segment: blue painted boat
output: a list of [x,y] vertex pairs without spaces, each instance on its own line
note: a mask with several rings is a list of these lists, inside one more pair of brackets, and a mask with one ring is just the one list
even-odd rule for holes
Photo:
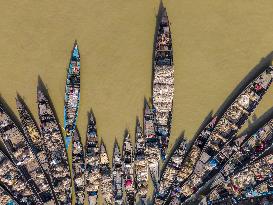
[[76,123],[78,115],[79,104],[80,98],[80,55],[77,42],[75,42],[72,52],[71,58],[69,66],[67,73],[66,87],[65,92],[64,116],[64,126],[66,134],[65,139],[65,144],[67,150],[76,127]]

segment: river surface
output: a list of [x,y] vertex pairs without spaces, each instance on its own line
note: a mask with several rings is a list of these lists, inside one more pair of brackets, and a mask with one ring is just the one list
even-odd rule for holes
[[[63,125],[63,107],[66,72],[74,39],[78,41],[81,54],[81,98],[78,125],[84,143],[87,124],[87,113],[92,109],[96,117],[99,137],[103,138],[110,155],[112,155],[112,147],[116,137],[121,146],[125,129],[128,129],[134,139],[135,122],[137,115],[142,121],[144,97],[151,98],[152,60],[153,42],[159,0],[119,0],[111,1],[107,0],[57,1],[2,1],[0,17],[0,54],[1,58],[0,75],[0,94],[16,113],[15,97],[17,92],[21,95],[37,119],[36,88],[39,75],[47,87],[61,123]],[[191,139],[203,121],[211,110],[216,111],[239,83],[261,59],[273,51],[273,1],[231,1],[219,0],[205,1],[201,0],[193,1],[170,0],[164,2],[170,19],[173,42],[175,70],[175,91],[172,128],[170,146],[183,131],[187,139]],[[273,98],[273,88],[270,89],[254,113],[259,117],[272,106]]]

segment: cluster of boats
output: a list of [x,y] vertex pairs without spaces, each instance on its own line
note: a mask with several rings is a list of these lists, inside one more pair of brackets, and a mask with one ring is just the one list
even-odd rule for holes
[[245,166],[238,171],[226,177],[226,180],[222,182],[221,186],[218,186],[212,189],[208,195],[208,204],[218,204],[229,200],[233,201],[238,202],[242,199],[252,197],[256,195],[271,194],[273,190],[272,183],[273,154],[270,154],[260,159],[255,162]]
[[[272,164],[272,155],[270,154],[265,157],[260,159],[270,148],[273,142],[273,119],[270,119],[266,124],[261,127],[258,131],[251,135],[244,135],[237,140],[234,144],[232,152],[227,153],[228,156],[231,156],[226,161],[220,172],[217,173],[215,178],[210,186],[210,192],[208,195],[208,203],[215,203],[226,198],[225,196],[232,196],[236,198],[237,197],[234,192],[229,195],[226,189],[237,192],[237,195],[243,194],[243,190],[238,187],[245,188],[250,185],[245,184],[239,179],[235,184],[231,185],[231,181],[237,173],[241,173],[238,176],[242,177],[242,180],[246,180],[254,184],[251,185],[256,185],[260,180],[264,179],[263,172],[267,170],[266,165],[268,163]],[[252,171],[247,167],[253,167],[253,165],[258,167],[260,176],[253,175]],[[227,195],[222,195],[225,191]],[[267,174],[273,174],[271,171]],[[254,176],[256,180],[252,180]],[[269,170],[272,170],[272,166]],[[221,194],[221,197],[218,195]]]
[[[42,203],[49,204],[54,200],[53,191],[50,186],[49,181],[45,174],[45,170],[42,168],[41,164],[36,155],[34,151],[34,148],[30,142],[26,140],[26,137],[7,112],[1,104],[0,106],[0,126],[1,138],[5,148],[8,153],[12,161],[12,164],[16,165],[24,177],[26,182],[33,190],[33,192],[37,194],[38,203]],[[4,166],[6,164],[1,164],[1,168],[4,170],[8,168]],[[12,183],[12,179],[6,182]],[[20,187],[18,183],[17,186],[11,186],[14,187]]]
[[46,151],[49,168],[49,176],[50,174],[52,179],[51,183],[55,193],[57,200],[61,204],[71,204],[71,177],[69,168],[67,152],[66,153],[65,146],[63,140],[63,136],[59,124],[55,115],[53,106],[51,104],[48,96],[44,89],[38,89],[37,94],[38,111],[40,122],[40,129],[42,134],[41,136],[43,140],[43,144]]
[[[222,116],[217,118],[220,120],[218,120],[209,137],[204,144],[205,144],[190,174],[183,180],[179,182],[174,186],[172,196],[171,196],[173,204],[180,204],[185,202],[194,197],[196,193],[216,175],[233,154],[238,153],[235,145],[240,146],[237,140],[237,133],[261,100],[264,94],[265,94],[271,83],[273,78],[273,68],[271,66],[267,68],[246,86],[244,90],[240,93],[226,110]],[[269,133],[271,134],[272,129],[271,127]],[[270,142],[273,140],[270,137]],[[264,145],[263,150],[266,149]]]
[[[98,194],[100,189],[105,204],[115,204],[119,205],[126,204],[136,204],[136,198],[139,198],[142,204],[147,204],[148,184],[150,165],[148,160],[149,150],[153,149],[157,150],[157,157],[158,161],[151,161],[152,171],[155,171],[157,177],[159,177],[159,169],[160,151],[156,142],[153,147],[148,147],[147,145],[149,141],[145,134],[151,132],[153,127],[153,138],[155,138],[154,130],[153,126],[148,126],[153,123],[154,115],[148,105],[146,103],[144,119],[148,120],[146,130],[144,132],[138,119],[136,125],[135,138],[136,142],[134,148],[128,131],[126,131],[121,151],[116,140],[113,152],[112,167],[111,167],[109,157],[105,146],[103,142],[99,143],[94,115],[91,111],[90,115],[87,133],[85,149],[83,147],[79,135],[74,132],[72,156],[72,168],[76,199],[76,204],[83,204],[82,198],[85,189],[89,203],[90,204],[98,204]],[[158,183],[158,178],[154,181]],[[86,188],[82,190],[82,185]],[[151,155],[151,160],[154,160]]]
[[[7,195],[6,199],[10,201],[15,200],[19,202],[25,202],[31,204],[41,204],[41,202],[37,196],[35,196],[33,191],[27,183],[26,179],[22,177],[19,170],[7,156],[2,152],[0,152],[0,162],[2,166],[1,167],[0,177],[1,183],[1,189],[5,195]],[[10,196],[6,190],[7,187],[12,193]],[[12,180],[16,182],[17,183],[12,184]]]
[[[42,86],[38,87],[37,98],[39,121],[38,125],[21,97],[17,96],[16,103],[21,125],[5,105],[0,104],[0,137],[4,147],[0,154],[0,203],[6,205],[72,205],[72,189],[75,192],[75,205],[83,205],[87,199],[89,205],[99,204],[101,192],[103,204],[134,205],[139,200],[141,204],[148,204],[148,200],[157,205],[195,204],[201,200],[200,205],[233,204],[239,204],[253,198],[261,197],[269,201],[273,193],[273,157],[272,153],[273,141],[273,116],[272,112],[265,118],[259,128],[246,134],[237,134],[264,96],[273,80],[273,67],[269,66],[265,68],[249,82],[224,110],[212,116],[200,130],[190,145],[183,137],[174,147],[171,153],[167,153],[170,135],[174,90],[174,72],[172,43],[170,25],[165,7],[161,8],[159,14],[159,19],[155,42],[153,77],[152,106],[146,100],[144,104],[143,127],[137,118],[134,145],[128,131],[126,131],[121,150],[116,140],[114,145],[112,161],[109,157],[103,141],[99,142],[95,117],[92,110],[89,115],[85,144],[76,127],[80,100],[80,56],[77,42],[74,44],[66,79],[64,114],[64,136],[46,89]],[[154,191],[152,200],[148,198],[149,182],[150,176],[154,186]],[[69,167],[68,156],[72,157],[72,165]],[[71,155],[67,152],[72,140]],[[203,199],[199,197],[204,193]]]

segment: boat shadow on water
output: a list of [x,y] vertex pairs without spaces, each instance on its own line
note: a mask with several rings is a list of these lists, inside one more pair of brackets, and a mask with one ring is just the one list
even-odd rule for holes
[[[51,99],[47,88],[45,84],[41,78],[40,74],[38,77],[38,81],[37,90],[41,90],[43,92],[47,99],[52,110],[57,122],[58,122],[58,126],[61,131],[63,131],[64,130],[60,123],[60,121],[57,114],[53,103]],[[61,132],[62,134],[63,139],[64,139],[63,134],[63,132]],[[63,141],[64,143],[64,140]]]

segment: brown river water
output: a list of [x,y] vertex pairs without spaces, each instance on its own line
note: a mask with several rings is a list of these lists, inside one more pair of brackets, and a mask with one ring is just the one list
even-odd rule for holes
[[[0,94],[16,113],[15,97],[17,92],[21,95],[37,119],[36,90],[38,76],[40,76],[47,87],[61,123],[63,125],[63,106],[66,72],[74,39],[78,41],[81,54],[81,98],[78,125],[83,142],[87,126],[87,113],[92,108],[96,116],[99,137],[104,138],[110,157],[115,137],[121,145],[126,127],[134,138],[135,122],[138,115],[142,121],[144,97],[151,98],[152,60],[153,44],[157,11],[159,0],[118,0],[46,1],[25,0],[17,1],[2,1],[0,17],[0,54],[1,58],[0,75]],[[206,1],[200,0],[192,1],[170,0],[164,2],[170,19],[173,42],[175,70],[175,91],[172,128],[170,146],[174,143],[178,136],[184,131],[187,138],[191,139],[203,121],[211,110],[217,111],[226,98],[259,61],[273,51],[273,1],[233,1],[217,0]],[[259,117],[272,106],[273,98],[272,86],[254,113]]]

